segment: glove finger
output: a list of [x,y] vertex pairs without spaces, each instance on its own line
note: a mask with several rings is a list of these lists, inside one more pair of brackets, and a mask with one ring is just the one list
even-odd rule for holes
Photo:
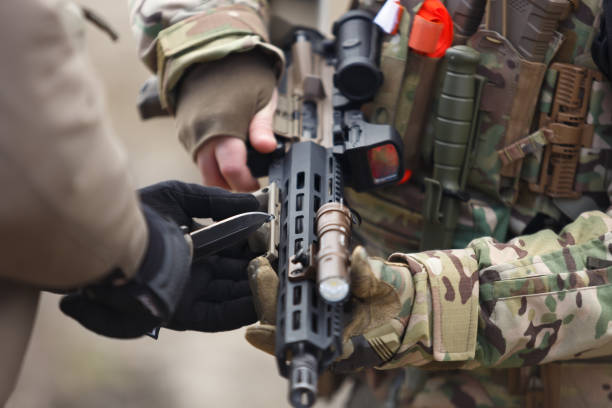
[[232,281],[238,282],[248,279],[247,268],[247,261],[228,258],[223,258],[216,256],[209,256],[192,264],[191,276],[189,286],[187,290],[196,293],[207,287],[211,281],[217,280]]
[[141,200],[164,214],[171,209],[176,212],[175,204],[179,205],[188,217],[221,219],[244,212],[257,210],[259,206],[257,199],[251,194],[234,193],[215,187],[207,187],[191,183],[185,183],[177,181],[167,181],[140,189]]
[[182,209],[177,201],[173,191],[172,183],[179,183],[168,181],[145,187],[138,191],[141,202],[163,217],[179,225],[184,225],[190,227],[194,226],[192,218]]
[[373,287],[377,284],[377,280],[373,273],[368,259],[368,255],[366,251],[363,247],[359,246],[353,250],[351,257],[351,292],[353,296],[363,299],[369,297]]
[[125,311],[119,312],[108,305],[92,301],[79,294],[64,296],[60,301],[60,311],[76,320],[84,327],[98,334],[109,337],[126,339],[139,337],[150,331],[159,325],[160,321],[152,316],[147,316],[141,313],[132,315]]
[[278,277],[268,260],[264,257],[259,257],[252,260],[248,266],[248,271],[249,283],[254,299],[255,308],[261,322],[265,324],[274,324],[276,319],[276,313],[278,289],[279,282]]
[[252,295],[249,285],[249,283],[246,279],[242,281],[224,280],[216,280],[211,282],[201,296],[208,301],[217,302],[222,302]]
[[253,300],[251,296],[235,299],[220,303],[202,302],[196,302],[192,310],[191,317],[184,325],[186,329],[208,332],[226,331],[236,329],[256,322],[257,318],[253,304]]
[[275,347],[275,326],[265,324],[261,324],[256,326],[248,327],[245,334],[245,338],[252,346],[269,354],[274,355]]
[[212,275],[213,279],[228,280],[233,280],[237,281],[244,280],[248,278],[247,272],[248,260],[220,257],[218,256],[212,269]]
[[192,217],[196,217],[203,218],[207,217],[215,220],[222,219],[244,212],[254,211],[258,209],[259,203],[252,194],[234,193],[215,187],[206,187],[195,184],[179,183],[174,188],[177,200],[185,211]]
[[250,249],[247,238],[234,245],[230,247],[224,249],[215,254],[223,258],[231,258],[244,260],[249,261],[262,253],[256,253]]
[[358,371],[364,369],[378,366],[385,362],[362,334],[358,336],[355,336],[343,342],[342,354],[332,366],[332,371],[339,373],[349,373]]

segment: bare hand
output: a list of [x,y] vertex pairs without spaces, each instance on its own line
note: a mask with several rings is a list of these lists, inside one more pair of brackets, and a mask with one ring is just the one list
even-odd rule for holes
[[[202,177],[204,185],[221,187],[227,189],[244,192],[256,190],[259,186],[258,182],[252,175],[247,165],[247,152],[245,143],[236,137],[226,136],[218,136],[209,140],[202,145],[196,154],[196,161]],[[260,153],[271,153],[276,147],[276,140],[273,133],[273,119],[278,97],[277,91],[275,90],[268,104],[261,110],[254,115],[249,126],[249,140],[252,147]]]

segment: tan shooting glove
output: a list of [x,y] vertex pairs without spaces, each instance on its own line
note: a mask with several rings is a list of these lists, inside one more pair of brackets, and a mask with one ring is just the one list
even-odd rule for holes
[[[410,270],[405,264],[388,262],[378,258],[369,257],[363,247],[356,247],[351,257],[351,318],[343,333],[343,353],[335,365],[335,369],[341,371],[350,371],[367,367],[378,366],[391,359],[400,346],[401,337],[411,312],[414,296],[413,281]],[[254,296],[256,309],[261,323],[247,329],[246,338],[253,346],[270,354],[274,354],[276,308],[278,285],[278,277],[266,258],[260,257],[250,262],[248,270],[251,289]]]
[[232,136],[246,141],[250,122],[254,115],[268,104],[275,88],[276,79],[271,60],[266,56],[256,51],[231,54],[221,59],[197,65],[186,74],[178,89],[176,117],[179,139],[193,157],[200,147],[211,138],[218,136]]

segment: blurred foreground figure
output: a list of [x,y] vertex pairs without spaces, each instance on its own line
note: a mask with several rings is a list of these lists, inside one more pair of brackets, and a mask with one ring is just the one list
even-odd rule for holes
[[[468,45],[446,53],[447,64],[429,39],[440,33],[445,14],[433,1],[352,1],[353,6],[379,13],[382,4],[400,8],[388,14],[380,61],[385,81],[366,112],[371,122],[393,124],[405,142],[404,161],[413,176],[407,183],[368,194],[345,191],[351,206],[361,214],[364,223],[354,232],[372,255],[391,256],[387,261],[370,257],[359,247],[352,256],[352,316],[344,335],[343,354],[336,367],[337,371],[377,368],[362,371],[349,406],[477,407],[607,407],[612,399],[612,326],[612,218],[609,195],[612,179],[612,91],[609,80],[609,14],[600,2],[555,0],[539,1],[444,1],[454,21],[453,44]],[[261,123],[261,112],[274,103],[273,80],[283,56],[268,42],[266,2],[221,0],[180,2],[145,0],[132,3],[132,18],[145,63],[158,74],[163,103],[176,115],[180,138],[199,165],[206,183],[244,189],[255,188],[246,166],[244,139],[258,150],[253,123],[271,130],[273,122]],[[270,352],[274,349],[276,306],[275,271],[261,258],[251,265],[258,292],[262,324],[246,334],[253,345]],[[468,56],[464,64],[457,63],[457,50]],[[228,167],[226,157],[236,157]]]
[[179,225],[191,230],[197,227],[191,217],[223,219],[239,213],[256,210],[259,202],[250,194],[233,194],[220,189],[175,182],[165,182],[140,190],[138,198],[129,179],[124,152],[117,144],[104,109],[101,90],[82,52],[83,20],[78,9],[65,1],[11,0],[0,3],[0,89],[0,182],[3,192],[0,206],[0,406],[4,405],[14,386],[32,328],[40,290],[47,289],[69,293],[60,302],[61,310],[95,333],[116,338],[138,337],[161,325],[176,330],[219,331],[233,329],[254,322],[256,318],[246,276],[247,254],[238,247],[192,263],[191,245]]

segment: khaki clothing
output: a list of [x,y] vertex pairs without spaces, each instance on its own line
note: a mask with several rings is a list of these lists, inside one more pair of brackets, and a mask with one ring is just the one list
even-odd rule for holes
[[0,395],[0,406],[6,398],[28,338],[39,288],[69,288],[83,285],[101,278],[115,268],[121,268],[127,276],[133,275],[139,266],[147,245],[147,229],[133,187],[129,179],[125,154],[115,139],[105,111],[102,91],[73,34],[80,32],[66,25],[77,20],[66,14],[69,10],[65,2],[48,0],[8,0],[0,2],[0,90],[0,187],[3,191],[0,203],[0,318],[3,333],[11,326],[11,338],[2,338],[0,354],[0,377],[3,389]]
[[0,328],[0,343],[2,347],[0,351],[0,406],[4,406],[13,391],[27,347],[34,322],[40,290],[23,284],[0,280]]

